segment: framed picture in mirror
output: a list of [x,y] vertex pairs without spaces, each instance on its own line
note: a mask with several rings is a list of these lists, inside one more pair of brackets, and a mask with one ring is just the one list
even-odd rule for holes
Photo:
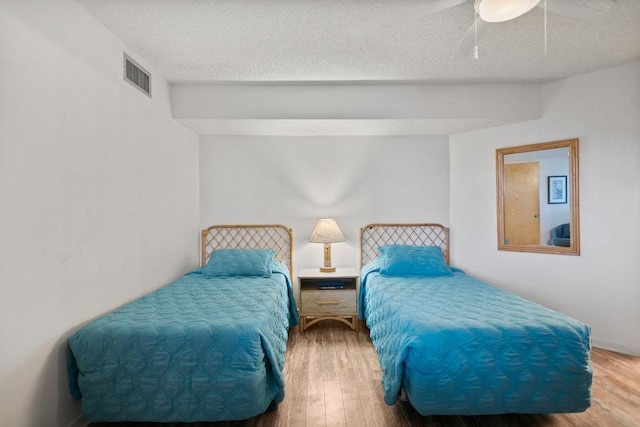
[[548,204],[567,204],[567,176],[548,176]]

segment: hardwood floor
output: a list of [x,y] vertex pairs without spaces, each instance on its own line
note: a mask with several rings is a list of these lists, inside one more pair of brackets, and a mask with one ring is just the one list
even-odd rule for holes
[[[592,352],[592,364],[594,371],[592,407],[583,413],[542,415],[460,416],[420,416],[408,402],[399,402],[392,406],[384,404],[380,381],[381,371],[366,326],[357,333],[339,322],[327,321],[313,326],[303,333],[296,328],[291,329],[285,369],[286,395],[283,402],[261,415],[245,421],[185,424],[177,423],[160,425],[209,427],[218,426],[369,426],[498,427],[503,426],[524,427],[607,426],[640,427],[640,358],[594,348]],[[151,423],[93,423],[90,427],[137,427],[159,425]]]

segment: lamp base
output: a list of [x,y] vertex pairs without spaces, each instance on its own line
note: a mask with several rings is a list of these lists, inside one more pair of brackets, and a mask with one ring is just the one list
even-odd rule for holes
[[321,267],[319,268],[320,272],[324,273],[328,273],[335,272],[336,270],[336,268],[334,267]]

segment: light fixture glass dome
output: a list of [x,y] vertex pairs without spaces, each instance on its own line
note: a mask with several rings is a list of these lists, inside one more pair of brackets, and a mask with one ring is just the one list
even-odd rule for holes
[[475,7],[476,11],[482,20],[486,22],[502,22],[510,20],[520,16],[529,11],[538,4],[540,0],[475,0]]

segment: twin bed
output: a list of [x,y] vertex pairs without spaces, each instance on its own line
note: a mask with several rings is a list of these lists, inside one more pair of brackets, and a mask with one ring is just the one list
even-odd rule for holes
[[[292,267],[292,230],[282,226],[214,226],[202,231],[202,266],[177,281],[89,323],[69,338],[68,371],[72,396],[82,399],[82,410],[89,422],[116,421],[194,422],[247,419],[261,413],[284,398],[284,358],[289,328],[299,323],[289,272]],[[399,396],[407,398],[422,415],[457,415],[578,412],[589,408],[592,373],[589,363],[590,343],[588,326],[536,304],[483,283],[449,266],[449,229],[437,224],[372,224],[361,229],[361,277],[359,295],[359,316],[366,321],[383,373],[382,384],[386,404],[393,405]]]
[[284,397],[284,358],[289,327],[299,323],[289,272],[292,265],[292,234],[290,228],[276,226],[214,226],[202,231],[202,267],[174,282],[89,323],[69,338],[68,370],[72,396],[82,399],[82,411],[89,422],[112,421],[196,422],[246,419],[265,411],[272,402],[280,402]]
[[382,384],[386,403],[392,405],[401,394],[423,415],[468,415],[518,413],[556,413],[585,411],[591,404],[591,380],[589,327],[566,316],[472,278],[460,270],[449,267],[449,229],[437,224],[371,224],[361,230],[361,257],[362,266],[359,300],[360,317],[366,320],[383,372]]

